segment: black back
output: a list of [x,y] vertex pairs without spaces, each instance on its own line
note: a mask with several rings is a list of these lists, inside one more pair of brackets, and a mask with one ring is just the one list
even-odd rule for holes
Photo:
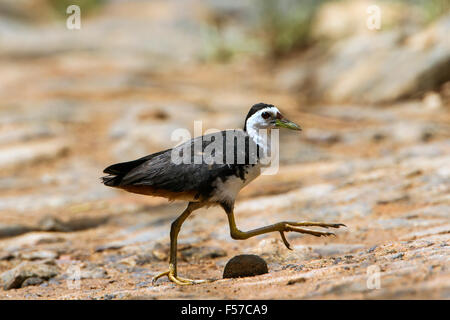
[[[235,176],[244,180],[247,168],[258,160],[260,152],[259,148],[248,135],[247,133],[241,130],[227,130],[192,139],[174,148],[163,151],[132,161],[112,165],[104,170],[109,176],[103,177],[103,183],[108,186],[120,187],[131,186],[137,187],[142,186],[148,186],[173,192],[183,192],[194,191],[203,197],[207,198],[213,189],[213,184],[216,179],[221,178],[223,182],[231,176]],[[196,155],[203,154],[208,146],[215,141],[216,135],[222,135],[223,151],[222,163],[194,163]],[[232,151],[234,155],[232,160],[226,157],[227,141],[226,134],[230,132],[245,142],[245,147],[238,148],[236,143]],[[191,159],[189,163],[174,163],[171,152],[177,152],[181,158],[186,150],[190,150],[191,154],[186,157]],[[245,159],[239,163],[237,159]],[[199,146],[197,151],[195,145]]]

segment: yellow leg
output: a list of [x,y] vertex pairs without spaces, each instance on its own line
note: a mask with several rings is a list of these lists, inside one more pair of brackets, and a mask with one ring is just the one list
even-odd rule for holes
[[199,203],[190,202],[188,206],[182,214],[173,222],[171,226],[170,237],[170,249],[169,270],[162,273],[156,276],[151,280],[154,285],[158,279],[164,276],[168,276],[169,280],[179,285],[185,285],[201,283],[208,281],[206,280],[193,280],[180,277],[177,274],[177,238],[182,224],[191,213],[203,205]]
[[334,233],[328,232],[315,231],[301,228],[298,226],[313,226],[327,228],[338,228],[346,225],[339,223],[331,224],[315,222],[286,222],[288,221],[280,222],[275,224],[245,232],[239,230],[236,225],[233,210],[227,210],[227,214],[229,223],[231,237],[238,240],[242,240],[259,235],[272,232],[280,232],[281,237],[284,243],[288,249],[293,250],[286,238],[283,232],[295,232],[314,235],[318,237],[323,236],[328,236],[335,235]]

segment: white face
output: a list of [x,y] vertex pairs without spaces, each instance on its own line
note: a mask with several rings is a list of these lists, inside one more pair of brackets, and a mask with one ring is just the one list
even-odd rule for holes
[[260,110],[247,119],[247,128],[258,129],[262,129],[275,128],[276,126],[275,120],[277,119],[277,115],[281,115],[280,114],[279,110],[275,107],[269,107]]

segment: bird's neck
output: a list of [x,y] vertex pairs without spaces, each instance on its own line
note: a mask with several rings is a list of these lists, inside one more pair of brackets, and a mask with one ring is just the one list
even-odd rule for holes
[[249,136],[263,151],[266,157],[269,154],[271,150],[271,130],[269,129],[260,129],[253,126],[247,126],[246,131]]

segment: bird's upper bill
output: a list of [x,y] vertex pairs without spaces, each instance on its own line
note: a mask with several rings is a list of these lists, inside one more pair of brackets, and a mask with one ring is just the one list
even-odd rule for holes
[[275,125],[278,127],[285,128],[293,130],[302,130],[300,126],[293,122],[284,118],[280,119],[276,119],[275,121]]
[[301,130],[300,126],[293,122],[285,118],[280,112],[277,107],[268,104],[260,103],[254,105],[250,110],[247,116],[245,125],[244,130],[248,131],[248,129],[258,129],[281,128],[285,128],[293,130]]

